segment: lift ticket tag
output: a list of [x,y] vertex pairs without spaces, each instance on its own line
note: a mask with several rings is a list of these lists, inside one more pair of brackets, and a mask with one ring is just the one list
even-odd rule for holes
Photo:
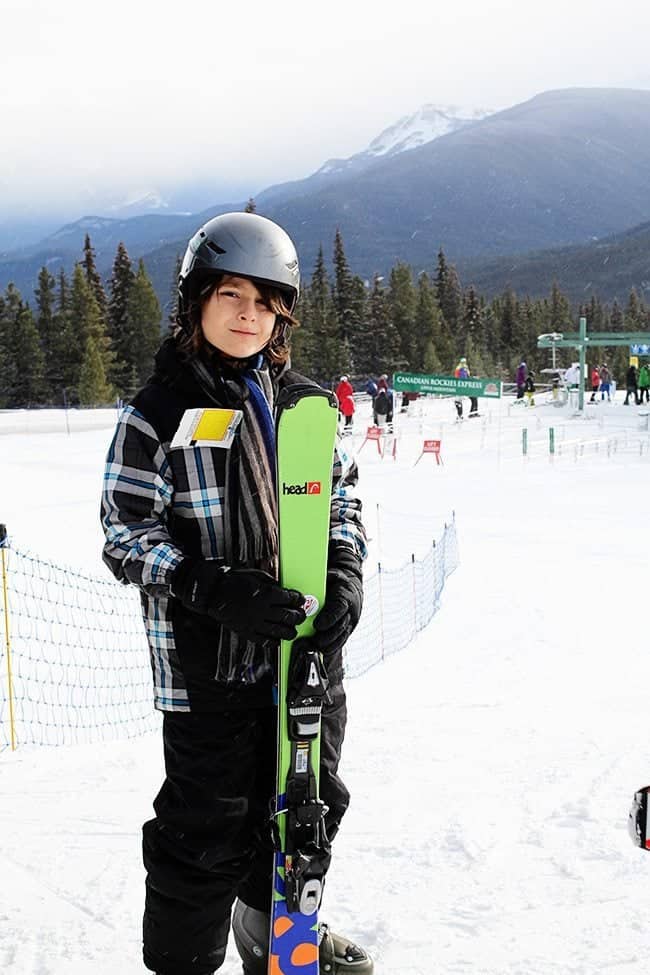
[[197,408],[185,411],[170,445],[171,449],[178,448],[200,446],[230,448],[232,444],[236,430],[242,418],[241,410],[213,408]]

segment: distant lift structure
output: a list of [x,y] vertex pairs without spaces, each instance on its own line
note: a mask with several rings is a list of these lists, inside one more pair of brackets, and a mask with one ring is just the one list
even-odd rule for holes
[[579,352],[580,374],[581,379],[578,389],[578,410],[583,412],[585,390],[584,385],[586,361],[586,349],[591,346],[628,346],[637,345],[650,346],[650,332],[598,332],[587,335],[587,327],[586,317],[579,317],[579,333],[562,333],[556,332],[548,333],[538,336],[537,344],[538,348],[551,348],[553,353],[553,363],[555,363],[555,348],[577,348]]

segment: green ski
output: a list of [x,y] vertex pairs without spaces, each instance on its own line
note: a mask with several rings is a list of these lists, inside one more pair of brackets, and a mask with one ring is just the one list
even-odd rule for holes
[[[319,653],[298,651],[292,655],[293,642],[282,640],[279,656],[278,681],[277,785],[273,817],[276,851],[275,856],[268,975],[318,975],[318,910],[330,851],[324,826],[325,807],[318,795],[321,707],[327,692],[327,682]],[[316,386],[299,384],[283,389],[277,401],[277,465],[281,585],[301,591],[306,597],[307,620],[299,627],[299,638],[313,634],[313,618],[324,602],[326,581],[330,515],[332,469],[337,426],[337,405],[334,395]]]

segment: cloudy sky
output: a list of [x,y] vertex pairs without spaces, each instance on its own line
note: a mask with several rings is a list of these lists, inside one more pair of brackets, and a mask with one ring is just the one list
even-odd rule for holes
[[646,0],[507,0],[392,0],[333,0],[288,4],[265,0],[244,0],[229,6],[214,0],[167,3],[145,0],[0,0],[2,51],[0,58],[0,220],[35,207],[59,208],[73,218],[134,193],[199,181],[214,186],[219,198],[252,195],[269,184],[309,174],[327,158],[348,156],[362,149],[384,128],[426,103],[457,104],[468,107],[503,108],[551,88],[586,86],[650,88],[650,6]]

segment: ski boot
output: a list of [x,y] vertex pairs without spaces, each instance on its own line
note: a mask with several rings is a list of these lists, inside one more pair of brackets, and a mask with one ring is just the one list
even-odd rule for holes
[[347,939],[331,931],[327,924],[321,923],[318,930],[319,936],[319,967],[320,973],[327,973],[327,975],[343,975],[347,972],[351,975],[372,975],[374,968],[372,960],[362,948]]
[[[270,923],[269,915],[237,901],[232,915],[232,929],[236,945],[243,964],[243,975],[266,975],[268,964],[268,947]],[[319,970],[324,975],[372,975],[374,968],[372,960],[364,950],[347,939],[333,932],[322,922],[319,926]]]

